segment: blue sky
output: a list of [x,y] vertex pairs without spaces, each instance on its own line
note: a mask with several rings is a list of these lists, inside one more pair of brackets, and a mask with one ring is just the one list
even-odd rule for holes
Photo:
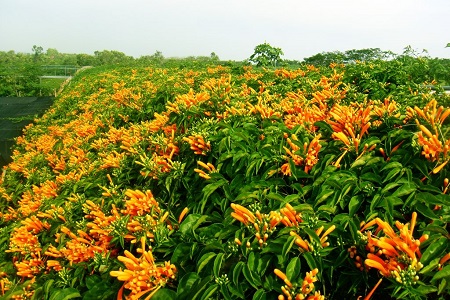
[[92,54],[97,50],[117,50],[136,57],[161,51],[165,57],[178,57],[208,55],[213,51],[223,60],[242,60],[248,58],[256,45],[267,42],[284,50],[283,58],[300,60],[324,51],[344,51],[353,49],[378,48],[399,53],[408,45],[419,51],[426,49],[431,57],[450,58],[450,48],[444,48],[450,41],[450,0],[335,0],[239,0],[216,1],[210,0],[125,0],[0,0],[0,51],[30,52],[33,45],[41,46],[45,49],[54,48],[63,53],[83,53]]

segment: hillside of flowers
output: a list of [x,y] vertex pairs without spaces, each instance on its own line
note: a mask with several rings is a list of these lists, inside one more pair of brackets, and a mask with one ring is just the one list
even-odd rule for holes
[[90,69],[80,73],[69,83],[46,114],[25,129],[14,150],[13,161],[1,171],[0,185],[0,294],[3,299],[331,299],[449,299],[450,249],[448,221],[450,217],[450,129],[450,97],[438,89],[432,93],[427,85],[433,82],[418,82],[394,62],[374,62],[324,67],[304,66],[294,70],[282,69],[271,70],[246,66],[216,66],[189,68],[120,67]]

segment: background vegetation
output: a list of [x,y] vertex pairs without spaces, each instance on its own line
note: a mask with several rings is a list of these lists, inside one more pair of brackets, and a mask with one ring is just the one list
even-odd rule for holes
[[64,79],[39,79],[43,75],[52,75],[52,71],[45,67],[62,65],[77,68],[88,66],[126,65],[143,66],[149,65],[167,68],[193,68],[210,65],[219,65],[233,67],[253,64],[263,67],[280,67],[297,68],[303,65],[327,66],[331,63],[353,64],[358,61],[362,62],[375,61],[379,62],[396,61],[403,66],[410,66],[403,69],[413,78],[419,78],[430,82],[434,79],[440,85],[450,85],[450,59],[432,58],[427,55],[426,50],[419,52],[407,46],[402,54],[396,54],[390,51],[383,51],[377,48],[320,53],[302,60],[286,60],[282,59],[283,52],[280,48],[274,47],[266,42],[255,47],[255,51],[248,60],[240,62],[222,60],[213,52],[208,56],[194,56],[182,58],[166,58],[159,50],[151,55],[146,55],[136,58],[127,55],[119,51],[109,50],[95,51],[93,55],[87,54],[74,54],[60,53],[57,49],[50,48],[45,51],[41,46],[34,45],[31,53],[17,53],[13,51],[0,51],[0,97],[11,96],[17,97],[36,96],[50,96],[55,94]]

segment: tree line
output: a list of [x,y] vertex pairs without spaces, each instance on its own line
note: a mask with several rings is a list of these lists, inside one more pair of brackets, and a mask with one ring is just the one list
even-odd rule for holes
[[76,54],[62,53],[52,47],[44,51],[43,47],[34,45],[31,53],[24,53],[12,51],[0,51],[0,97],[14,96],[18,97],[48,95],[52,95],[62,82],[61,80],[42,80],[41,76],[48,72],[45,66],[61,65],[77,67],[90,66],[97,67],[115,65],[150,65],[160,67],[193,68],[214,64],[219,64],[239,68],[244,65],[251,65],[268,68],[297,68],[303,64],[313,65],[317,67],[330,65],[331,63],[354,64],[361,62],[386,61],[393,61],[406,67],[405,72],[409,72],[416,78],[421,78],[425,81],[436,81],[441,84],[450,84],[450,59],[430,58],[426,50],[419,52],[407,46],[402,54],[397,54],[390,51],[384,51],[378,48],[356,49],[345,51],[322,52],[300,60],[292,60],[282,59],[283,50],[266,42],[255,47],[254,52],[249,58],[243,61],[223,61],[213,52],[208,56],[192,56],[181,58],[166,58],[160,50],[151,55],[146,55],[136,58],[119,51],[111,50],[95,51],[93,55],[89,54]]

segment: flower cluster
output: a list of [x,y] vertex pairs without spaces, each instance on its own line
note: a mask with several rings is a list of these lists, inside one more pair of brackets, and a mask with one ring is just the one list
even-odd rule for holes
[[[313,138],[309,144],[305,142],[302,148],[294,142],[298,142],[298,138],[294,135],[292,135],[292,141],[288,136],[287,141],[291,149],[284,147],[285,150],[288,155],[286,158],[291,159],[296,166],[304,166],[304,170],[307,174],[311,169],[316,163],[317,165],[319,152],[321,148],[319,141],[321,137],[320,133]],[[281,172],[285,175],[289,176],[293,174],[289,163],[289,161],[281,166]]]
[[151,249],[146,250],[145,237],[141,238],[141,248],[136,249],[141,256],[137,257],[125,249],[124,256],[118,256],[118,260],[125,265],[125,270],[111,271],[110,275],[125,283],[123,287],[131,291],[127,298],[131,300],[136,300],[148,293],[157,291],[160,288],[166,285],[169,280],[174,280],[177,270],[175,266],[169,262],[159,263],[155,262]]
[[[369,268],[376,268],[385,277],[392,277],[398,282],[405,285],[410,285],[415,283],[419,280],[418,273],[423,266],[420,262],[421,253],[420,248],[421,243],[428,239],[428,235],[424,234],[418,239],[414,239],[413,234],[417,217],[417,213],[413,212],[411,220],[409,224],[403,224],[398,221],[395,224],[399,232],[397,234],[394,230],[388,223],[378,218],[371,221],[366,224],[361,228],[361,232],[366,232],[367,238],[367,243],[366,248],[369,252],[366,259],[364,261],[364,265]],[[367,228],[377,225],[375,232],[382,235],[375,235]]]
[[301,282],[301,284],[293,283],[288,279],[285,273],[278,269],[274,269],[274,273],[286,284],[281,287],[282,293],[278,298],[280,300],[293,300],[291,299],[300,300],[324,300],[326,296],[321,295],[320,291],[315,291],[315,287],[314,283],[317,282],[317,275],[319,271],[317,268],[309,272],[307,272],[304,278]]

